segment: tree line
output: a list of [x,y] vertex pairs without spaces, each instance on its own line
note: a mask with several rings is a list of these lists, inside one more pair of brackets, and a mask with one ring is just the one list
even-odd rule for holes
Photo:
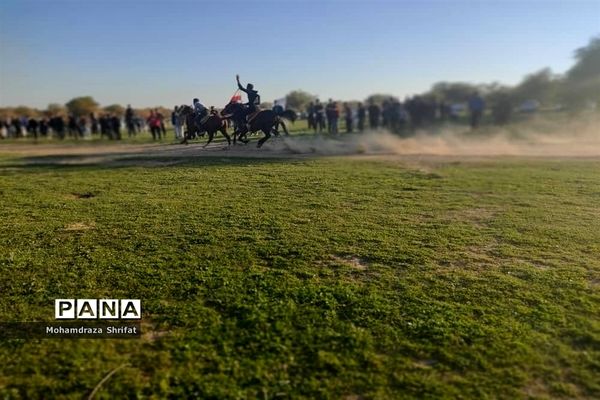
[[[102,106],[91,96],[81,96],[69,100],[66,104],[53,103],[49,104],[45,110],[42,110],[31,107],[23,106],[0,108],[0,119],[5,119],[11,117],[20,117],[41,118],[46,117],[71,115],[77,118],[86,117],[90,116],[90,114],[99,115],[107,114],[122,117],[125,112],[125,106],[118,104],[113,104],[106,106]],[[134,109],[135,114],[146,118],[154,111],[158,110],[163,115],[170,115],[171,110],[161,106]]]
[[[568,110],[577,111],[584,109],[590,103],[600,104],[600,36],[591,39],[588,45],[576,50],[574,54],[575,63],[565,74],[554,74],[550,68],[543,68],[524,77],[520,83],[514,86],[503,85],[497,82],[478,84],[463,82],[440,82],[433,84],[428,91],[415,95],[425,99],[432,99],[450,104],[457,103],[465,103],[474,92],[480,93],[492,109],[513,108],[529,100],[535,100],[544,106],[551,107],[560,106]],[[289,108],[303,110],[310,102],[315,100],[317,96],[301,90],[295,90],[286,95],[286,103]],[[374,103],[380,105],[386,100],[397,97],[391,94],[374,94],[364,99],[365,103]],[[356,101],[347,103],[359,103]]]

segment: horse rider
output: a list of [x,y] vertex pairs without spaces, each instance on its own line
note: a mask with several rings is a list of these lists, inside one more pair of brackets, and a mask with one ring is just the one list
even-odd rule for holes
[[245,89],[241,84],[239,79],[239,75],[236,75],[236,79],[238,87],[238,89],[242,91],[247,94],[248,101],[246,104],[247,108],[247,112],[246,116],[249,123],[256,114],[257,114],[258,110],[257,106],[260,104],[260,97],[258,91],[254,90],[254,86],[250,83],[247,84]]
[[202,125],[205,119],[208,115],[208,109],[201,103],[200,102],[198,98],[194,98],[193,101],[193,106],[195,114],[196,114],[195,121],[198,126]]

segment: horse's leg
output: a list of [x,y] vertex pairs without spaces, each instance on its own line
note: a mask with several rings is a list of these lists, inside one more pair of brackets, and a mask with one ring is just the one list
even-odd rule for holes
[[239,141],[240,141],[245,144],[247,143],[247,137],[246,139],[247,134],[247,130],[244,124],[242,123],[236,123],[236,130],[238,137]]
[[241,142],[245,144],[247,144],[249,141],[247,137],[248,133],[248,130],[245,124],[238,124],[237,127],[238,137]]
[[228,147],[229,146],[231,145],[231,139],[229,135],[227,133],[226,126],[224,125],[222,125],[220,129],[220,131],[226,139],[228,143]]
[[187,146],[188,142],[189,128],[188,129],[184,131],[184,136],[181,142],[179,143],[182,144],[186,144]]
[[280,120],[278,123],[280,124],[283,129],[286,136],[289,136],[289,133],[286,126],[284,122]]
[[244,123],[242,126],[242,135],[244,139],[242,141],[246,144],[249,142],[248,135],[249,134],[251,133],[248,128]]
[[258,141],[257,146],[259,149],[271,136],[271,131],[272,127],[268,128],[266,128],[262,129],[265,135],[263,138]]
[[210,130],[212,131],[208,131],[208,139],[207,143],[202,147],[205,148],[212,142],[214,135],[214,131]]
[[277,130],[280,121],[277,119],[276,119],[273,124],[271,130],[271,132],[274,136],[279,137],[279,133],[278,128]]

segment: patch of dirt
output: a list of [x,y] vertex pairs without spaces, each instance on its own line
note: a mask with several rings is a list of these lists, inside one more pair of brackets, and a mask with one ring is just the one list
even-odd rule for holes
[[75,193],[71,193],[72,197],[78,199],[87,199],[95,197],[95,194],[94,194],[90,192],[84,192],[80,193],[74,192]]
[[76,222],[78,223],[73,223],[65,227],[65,231],[83,231],[92,229],[96,228],[94,223],[90,223]]
[[153,342],[159,339],[170,335],[172,332],[168,330],[161,329],[157,329],[150,323],[144,323],[141,328],[142,334],[141,339],[146,341]]
[[524,386],[523,391],[527,397],[531,398],[535,398],[548,399],[553,397],[549,394],[550,392],[548,386],[541,379],[537,379]]
[[600,278],[589,278],[588,281],[590,288],[594,289],[595,290],[600,289]]
[[491,209],[479,207],[472,207],[470,208],[464,208],[457,210],[452,210],[447,212],[446,216],[451,222],[458,221],[467,221],[477,227],[483,227],[497,215],[498,211]]
[[334,262],[351,267],[352,268],[361,271],[367,270],[369,266],[367,261],[355,256],[344,256],[342,257],[333,255],[331,258]]
[[414,365],[418,368],[422,368],[427,369],[425,368],[430,368],[437,363],[437,360],[431,359],[426,359],[422,360],[418,360],[414,362]]

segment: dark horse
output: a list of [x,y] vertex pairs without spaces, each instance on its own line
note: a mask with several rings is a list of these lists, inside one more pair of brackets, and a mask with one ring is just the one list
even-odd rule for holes
[[208,146],[212,141],[216,132],[221,132],[226,139],[229,145],[231,145],[231,140],[226,130],[226,121],[217,114],[212,114],[200,125],[198,125],[193,108],[187,105],[182,105],[179,110],[179,116],[184,118],[186,125],[186,129],[184,133],[184,138],[181,143],[184,144],[188,144],[188,140],[192,138],[197,134],[208,132],[208,140],[204,147]]
[[266,135],[257,142],[257,147],[260,147],[274,134],[279,137],[278,127],[282,127],[286,135],[289,135],[288,131],[283,119],[295,119],[296,115],[293,111],[289,110],[285,111],[280,116],[271,110],[264,110],[258,111],[256,115],[251,119],[249,129],[246,122],[246,108],[243,104],[237,103],[228,103],[220,114],[225,118],[231,119],[234,123],[235,128],[234,135],[234,145],[238,137],[243,143],[248,143],[247,134],[261,131]]

